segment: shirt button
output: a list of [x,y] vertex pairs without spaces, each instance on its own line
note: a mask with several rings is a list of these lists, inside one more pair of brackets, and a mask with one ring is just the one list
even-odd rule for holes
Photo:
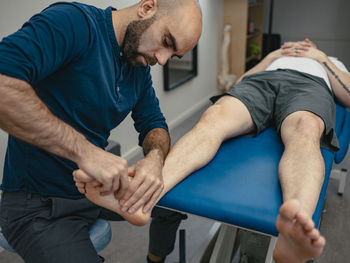
[[118,94],[120,90],[119,86],[118,85],[117,90]]
[[123,56],[123,52],[120,52],[120,56]]

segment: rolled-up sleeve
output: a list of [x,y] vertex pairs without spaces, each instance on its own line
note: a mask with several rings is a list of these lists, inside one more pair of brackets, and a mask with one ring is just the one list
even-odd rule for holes
[[168,126],[167,126],[165,117],[163,115],[159,106],[159,102],[157,98],[153,87],[151,77],[148,73],[145,82],[145,87],[141,96],[133,110],[131,115],[134,121],[135,128],[139,133],[139,145],[142,146],[143,141],[145,137],[149,131],[155,128],[162,128],[168,131]]
[[84,52],[88,45],[89,39],[89,28],[86,17],[79,8],[71,4],[54,4],[32,18],[24,24],[22,28],[13,34],[3,39],[0,43],[0,73],[12,77],[31,83],[38,81],[44,78],[61,67],[70,63],[74,59]]

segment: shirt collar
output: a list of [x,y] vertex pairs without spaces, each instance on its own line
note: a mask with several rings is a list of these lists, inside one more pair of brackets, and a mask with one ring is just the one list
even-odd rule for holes
[[122,57],[122,52],[120,47],[117,41],[114,30],[112,19],[112,11],[117,9],[110,7],[109,7],[105,10],[106,14],[106,21],[109,38],[112,46],[112,48],[115,54],[121,57]]

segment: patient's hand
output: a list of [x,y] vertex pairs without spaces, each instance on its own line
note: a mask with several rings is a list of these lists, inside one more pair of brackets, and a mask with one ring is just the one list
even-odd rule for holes
[[290,56],[297,57],[301,57],[301,52],[307,51],[311,46],[311,44],[307,42],[303,41],[298,41],[300,42],[288,42],[284,43],[281,47],[281,52],[283,56]]
[[323,61],[326,56],[326,54],[317,48],[315,44],[308,39],[303,40],[305,41],[291,42],[287,42],[283,44],[281,48],[282,50],[282,55],[286,56],[301,57],[307,57],[315,60],[320,62]]

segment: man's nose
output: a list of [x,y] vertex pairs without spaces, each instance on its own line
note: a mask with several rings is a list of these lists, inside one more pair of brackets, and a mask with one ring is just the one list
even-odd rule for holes
[[164,66],[168,60],[172,55],[172,51],[171,51],[167,49],[168,50],[163,50],[157,53],[156,54],[157,61],[159,65]]

